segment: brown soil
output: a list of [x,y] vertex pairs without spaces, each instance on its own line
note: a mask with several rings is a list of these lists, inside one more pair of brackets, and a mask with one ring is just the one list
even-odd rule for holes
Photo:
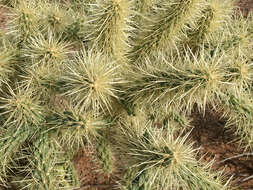
[[238,0],[237,4],[239,8],[245,17],[246,16],[247,16],[251,9],[252,11],[253,7],[253,0]]
[[8,13],[8,9],[4,7],[1,7],[0,5],[0,29],[4,29],[8,18],[7,13]]
[[[253,154],[247,157],[247,153],[252,153],[250,152],[243,152],[243,151],[236,142],[232,142],[232,140],[236,139],[232,132],[224,128],[225,120],[221,119],[218,114],[209,110],[204,116],[200,113],[196,111],[192,114],[193,120],[192,124],[194,127],[190,137],[195,143],[196,148],[200,146],[199,157],[205,155],[203,159],[205,161],[212,161],[210,160],[215,159],[213,170],[223,170],[224,168],[224,173],[229,177],[233,176],[232,181],[232,185],[237,190],[253,190],[253,178],[247,180],[247,177],[253,175]],[[244,155],[237,158],[230,158],[239,155],[245,153]]]
[[86,147],[85,147],[78,152],[74,159],[75,166],[78,172],[79,179],[81,180],[81,188],[78,190],[111,190],[115,188],[116,188],[116,178],[114,173],[110,175],[107,174],[102,171],[100,165],[97,160],[95,155],[96,153],[93,149]]

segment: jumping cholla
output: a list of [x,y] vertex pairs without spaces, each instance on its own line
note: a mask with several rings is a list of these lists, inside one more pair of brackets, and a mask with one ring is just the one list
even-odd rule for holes
[[[226,127],[232,129],[239,138],[240,145],[247,150],[253,148],[253,104],[252,100],[253,62],[253,22],[250,14],[247,18],[235,14],[235,2],[231,0],[77,0],[68,1],[47,0],[0,0],[0,5],[8,9],[8,21],[5,28],[0,31],[0,120],[0,186],[31,190],[45,190],[78,189],[81,185],[72,162],[73,158],[77,151],[85,146],[93,148],[102,171],[108,175],[118,174],[118,182],[115,188],[126,190],[231,190],[230,181],[221,171],[211,171],[213,161],[207,163],[197,157],[198,151],[188,139],[192,127],[190,115],[194,107],[204,114],[208,107],[220,112],[226,120]],[[51,101],[55,97],[61,97],[65,103],[58,104]]]

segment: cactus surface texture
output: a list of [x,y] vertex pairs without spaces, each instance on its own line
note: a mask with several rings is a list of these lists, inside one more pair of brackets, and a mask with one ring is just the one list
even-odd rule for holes
[[[6,10],[6,24],[2,28],[0,24],[0,188],[30,190],[72,190],[93,188],[132,190],[232,190],[234,183],[224,170],[216,169],[217,163],[215,159],[209,160],[195,143],[196,123],[196,112],[204,116],[211,110],[222,119],[224,129],[230,132],[241,151],[249,151],[253,149],[253,17],[251,13],[246,18],[236,12],[235,0],[63,0],[0,0],[0,10]],[[92,159],[87,157],[91,154],[83,155],[84,162],[81,167],[86,169],[95,163],[94,171],[81,172],[75,161],[83,148],[92,149]],[[95,172],[110,182],[97,185],[100,178],[90,177]],[[248,175],[247,180],[253,178]],[[85,172],[89,175],[83,176]]]

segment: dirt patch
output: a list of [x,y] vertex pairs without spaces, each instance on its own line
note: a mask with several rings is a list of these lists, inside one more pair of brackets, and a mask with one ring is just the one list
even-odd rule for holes
[[244,16],[247,16],[252,9],[253,11],[253,0],[240,0],[236,3],[239,8]]
[[74,159],[75,167],[77,170],[79,178],[81,181],[81,188],[78,190],[109,190],[116,189],[116,177],[114,173],[111,175],[105,174],[101,169],[100,165],[97,160],[96,156],[96,152],[93,149],[86,147],[85,148],[80,150],[77,154]]
[[8,8],[2,7],[0,5],[0,29],[4,29],[5,28],[8,17],[7,14],[9,12]]
[[248,178],[253,175],[253,156],[251,152],[245,152],[239,147],[237,143],[231,141],[236,139],[232,132],[225,128],[224,129],[225,120],[220,118],[220,114],[210,110],[204,115],[196,111],[192,114],[193,120],[192,124],[194,127],[190,137],[195,143],[196,148],[200,147],[199,157],[204,155],[204,161],[210,161],[215,158],[215,162],[213,166],[213,170],[223,170],[224,168],[224,173],[229,177],[233,176],[232,181],[232,185],[239,190],[248,190],[253,189],[253,178]]

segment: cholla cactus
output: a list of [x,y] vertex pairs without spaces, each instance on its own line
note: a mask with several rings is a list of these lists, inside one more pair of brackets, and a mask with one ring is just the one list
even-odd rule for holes
[[38,31],[38,27],[39,19],[37,14],[36,16],[36,5],[34,1],[22,0],[21,0],[17,6],[15,6],[12,15],[13,19],[7,24],[8,33],[12,35],[17,41],[19,43],[26,41],[29,36],[37,32]]
[[45,111],[39,100],[34,95],[32,91],[26,91],[24,88],[18,87],[16,89],[12,89],[12,88],[7,82],[6,85],[6,90],[7,90],[0,98],[0,108],[2,109],[1,116],[5,119],[4,122],[3,126],[6,127],[15,126],[17,129],[22,128],[28,128],[32,126],[38,126],[42,124],[44,120],[44,115]]
[[48,121],[51,126],[55,126],[58,129],[59,133],[60,141],[63,145],[67,145],[67,147],[78,149],[84,146],[87,142],[90,144],[98,137],[100,136],[99,131],[104,128],[106,127],[107,123],[97,116],[95,116],[91,113],[83,113],[78,111],[77,109],[71,108],[61,113],[62,112],[57,112],[50,117]]
[[204,42],[214,41],[213,40],[217,34],[217,32],[218,32],[225,27],[231,23],[231,18],[233,11],[233,5],[231,0],[224,0],[226,1],[221,2],[217,0],[213,0],[211,1],[207,1],[207,6],[202,10],[202,15],[197,22],[196,26],[191,27],[191,28],[186,30],[185,34],[185,39],[183,40],[183,44],[189,48],[194,52],[196,52],[201,46]]
[[42,1],[37,5],[41,16],[40,21],[41,19],[40,26],[41,29],[46,31],[47,32],[48,30],[55,31],[56,34],[62,33],[66,28],[69,25],[73,22],[72,18],[70,14],[70,11],[67,10],[67,7],[64,7],[63,4],[55,2],[51,2],[49,0],[43,1]]
[[3,84],[3,83],[7,82],[11,74],[12,75],[14,72],[15,54],[14,48],[13,50],[11,46],[9,46],[8,42],[4,41],[6,40],[1,40],[0,45],[0,46],[2,50],[0,53],[0,88]]
[[24,48],[22,50],[23,56],[33,63],[38,64],[44,63],[49,64],[58,64],[67,59],[69,54],[71,53],[70,47],[70,43],[65,42],[62,40],[62,36],[56,36],[53,32],[49,30],[45,35],[39,32],[34,35],[30,36],[27,40],[27,43],[24,44]]
[[252,122],[253,112],[252,101],[253,101],[250,95],[245,93],[244,92],[242,96],[236,97],[230,94],[228,94],[226,98],[224,96],[224,103],[223,110],[224,108],[224,113],[223,117],[228,118],[226,125],[226,127],[232,129],[239,138],[239,141],[242,146],[246,149],[252,149],[253,147],[253,143]]
[[[145,126],[125,126],[121,128],[120,139],[117,137],[119,153],[126,164],[126,168],[137,170],[136,174],[132,180],[132,184],[130,189],[136,189],[135,184],[137,179],[139,184],[141,183],[142,189],[180,189],[178,188],[187,189],[208,189],[212,190],[229,189],[223,183],[223,177],[219,174],[210,172],[209,169],[211,164],[210,163],[204,166],[197,160],[195,159],[196,151],[192,146],[193,145],[186,142],[188,134],[183,137],[178,136],[176,139],[175,134],[172,126],[168,126],[168,130],[166,132],[158,129],[153,128],[152,123],[150,123]],[[144,129],[142,131],[138,128]]]
[[18,6],[16,5],[18,4],[20,0],[0,0],[0,5],[2,4],[12,7]]
[[230,91],[232,91],[234,95],[239,96],[247,91],[252,91],[252,83],[253,77],[252,73],[253,69],[253,63],[247,55],[244,55],[243,52],[236,52],[234,53],[238,55],[230,58],[231,62],[229,65],[228,70],[227,68],[228,72],[229,82],[233,84],[231,87]]
[[120,188],[123,190],[128,190],[128,189],[133,190],[144,189],[142,190],[151,189],[149,188],[148,187],[148,181],[149,179],[147,175],[146,174],[147,172],[145,171],[140,174],[137,177],[138,171],[135,170],[137,169],[131,169],[133,168],[129,169],[128,169],[124,176],[123,181],[124,179],[124,186],[123,184]]
[[108,57],[94,51],[85,52],[84,50],[77,54],[73,61],[66,63],[66,70],[61,79],[63,86],[64,95],[70,96],[71,97],[76,108],[80,109],[81,112],[86,111],[91,109],[95,112],[104,111],[110,111],[112,108],[112,100],[118,98],[118,93],[120,90],[118,86],[123,81],[120,77],[118,70],[119,66],[116,65],[115,61],[114,61]]
[[74,42],[83,42],[84,37],[85,39],[86,33],[87,33],[85,29],[86,29],[85,22],[85,18],[82,17],[84,16],[77,16],[74,18],[74,22],[73,22],[67,26],[64,32],[64,37],[65,35],[66,39]]
[[[231,128],[240,139],[240,143],[246,148],[252,148],[253,143],[252,123],[253,103],[251,98],[253,77],[252,57],[253,22],[251,17],[245,19],[241,16],[233,17],[233,0],[143,0],[75,0],[71,1],[45,0],[0,0],[1,5],[8,4],[10,13],[7,26],[0,35],[0,78],[0,185],[16,184],[17,189],[44,190],[74,189],[80,185],[72,162],[74,155],[80,148],[86,146],[96,149],[96,156],[105,175],[114,177],[115,173],[120,172],[120,187],[125,190],[199,190],[224,190],[230,188],[220,172],[211,171],[212,162],[205,163],[197,158],[197,150],[187,140],[191,126],[191,114],[197,107],[204,115],[207,107],[222,112],[227,120],[226,127]],[[56,102],[53,97],[61,97]]]
[[32,189],[45,190],[58,189],[63,188],[67,188],[71,189],[77,187],[78,183],[76,183],[76,179],[71,179],[76,175],[72,171],[71,167],[71,163],[65,161],[63,155],[60,151],[60,147],[52,137],[48,133],[42,134],[38,135],[37,140],[33,144],[31,152],[32,155],[28,156],[28,159],[30,164],[27,168],[27,174],[25,178],[19,182],[24,188],[34,190]]
[[151,54],[155,51],[160,50],[173,45],[176,41],[180,41],[181,32],[185,30],[191,26],[196,26],[196,20],[202,16],[201,12],[203,8],[207,7],[207,2],[204,0],[189,0],[179,1],[175,0],[169,1],[164,1],[162,0],[152,7],[153,12],[147,15],[147,19],[142,23],[140,28],[137,32],[132,41],[132,47],[128,57],[131,61],[136,63],[144,57]]
[[136,7],[136,11],[137,11],[145,15],[146,14],[151,10],[152,10],[152,5],[153,7],[156,1],[152,0],[141,0],[143,1],[139,0],[136,0],[135,3]]
[[58,91],[59,91],[58,87],[59,77],[61,76],[62,72],[62,68],[60,64],[48,64],[44,61],[39,65],[33,64],[31,64],[35,66],[31,67],[28,67],[22,68],[23,73],[19,76],[23,79],[20,83],[20,87],[21,86],[25,89],[29,90],[33,90],[37,97],[39,97],[44,100],[50,99],[50,94],[51,96],[53,92]]
[[118,61],[122,61],[125,56],[124,55],[127,49],[128,40],[129,32],[132,30],[130,24],[131,20],[132,8],[132,0],[127,1],[123,0],[111,0],[105,1],[101,0],[97,0],[95,4],[91,4],[90,13],[90,18],[88,22],[89,27],[91,32],[92,33],[88,34],[87,40],[91,40],[95,47],[99,47],[100,51],[115,57]]
[[113,164],[113,160],[112,155],[111,148],[109,143],[108,140],[103,137],[101,137],[97,139],[96,143],[96,147],[97,157],[99,161],[103,171],[108,175],[112,173],[114,168]]
[[252,22],[252,18],[249,14],[249,17],[245,18],[241,15],[241,14],[237,16],[232,20],[229,23],[222,31],[218,31],[215,35],[217,35],[220,37],[213,38],[209,41],[215,46],[218,44],[222,43],[222,49],[226,51],[226,53],[231,55],[232,56],[237,56],[240,52],[250,57],[250,51],[252,51],[252,46],[253,42],[252,37],[253,26]]
[[6,182],[8,179],[8,175],[10,168],[10,164],[15,161],[15,156],[27,140],[33,136],[36,130],[32,127],[28,128],[22,128],[18,130],[14,127],[9,127],[5,132],[0,134],[0,179],[0,183],[3,184],[7,186]]
[[179,105],[189,113],[192,109],[193,105],[197,104],[200,109],[205,110],[207,103],[211,103],[214,107],[219,100],[219,96],[223,94],[227,87],[227,81],[226,66],[223,62],[224,54],[216,54],[212,57],[206,53],[206,50],[202,49],[201,54],[198,59],[191,52],[187,53],[182,59],[169,59],[167,61],[165,55],[159,54],[155,57],[151,57],[154,59],[146,58],[146,63],[136,67],[131,76],[132,76],[127,91],[127,96],[132,101],[144,105],[146,101],[152,104],[156,103],[162,105],[170,106],[174,104]]

